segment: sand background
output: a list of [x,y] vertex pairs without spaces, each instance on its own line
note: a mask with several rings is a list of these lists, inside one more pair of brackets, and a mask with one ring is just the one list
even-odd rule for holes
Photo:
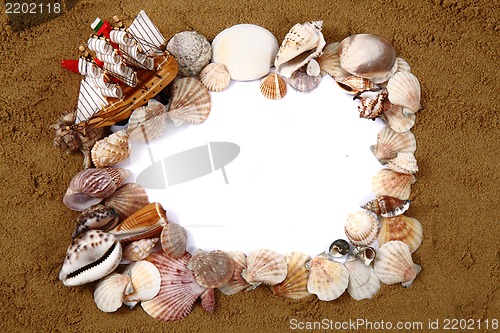
[[[240,1],[148,1],[143,5],[131,0],[118,1],[68,1],[64,16],[27,28],[9,25],[3,6],[0,17],[0,200],[2,207],[0,214],[0,327],[2,331],[103,332],[111,331],[174,332],[288,332],[290,318],[312,321],[327,318],[337,321],[362,318],[372,321],[423,321],[448,318],[492,319],[500,317],[499,277],[500,273],[499,218],[499,115],[498,101],[499,83],[499,4],[494,1],[407,0],[399,1],[307,1],[255,1],[250,4]],[[392,42],[401,57],[407,60],[421,82],[423,107],[412,130],[417,139],[417,157],[420,169],[412,193],[414,201],[408,214],[420,220],[424,228],[424,242],[413,258],[424,267],[413,287],[406,291],[400,286],[384,286],[372,300],[353,301],[347,294],[332,302],[321,302],[313,298],[297,301],[273,297],[268,289],[262,288],[228,297],[217,292],[217,311],[213,314],[206,314],[198,304],[187,318],[179,322],[161,323],[150,317],[139,307],[131,311],[124,308],[113,314],[100,313],[93,302],[91,286],[65,288],[57,277],[71,234],[76,214],[63,205],[61,198],[71,177],[81,169],[82,155],[66,155],[52,145],[53,132],[48,128],[62,113],[76,105],[80,77],[62,69],[58,63],[61,59],[77,57],[77,46],[90,35],[89,24],[97,17],[109,19],[116,14],[129,23],[140,9],[145,9],[167,39],[183,30],[198,30],[211,41],[220,30],[238,23],[253,23],[267,28],[281,41],[293,23],[324,19],[323,31],[327,42],[339,41],[352,33],[375,33]],[[304,241],[314,241],[315,229],[304,233]]]

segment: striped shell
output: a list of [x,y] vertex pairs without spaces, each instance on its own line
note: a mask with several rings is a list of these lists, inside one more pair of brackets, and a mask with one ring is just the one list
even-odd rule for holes
[[305,68],[301,68],[292,73],[292,74],[287,80],[288,84],[297,91],[304,93],[308,93],[312,91],[317,88],[321,80],[321,75],[315,76],[310,76],[306,73]]
[[279,284],[272,286],[272,290],[274,295],[282,297],[288,297],[294,299],[299,299],[311,296],[307,290],[307,283],[309,272],[306,267],[306,263],[311,260],[311,256],[298,252],[292,252],[284,255],[288,270],[286,278]]
[[160,137],[164,134],[166,127],[167,107],[161,103],[153,99],[150,99],[147,106],[140,107],[134,110],[131,115],[128,122],[127,131],[130,140],[140,142],[148,142]]
[[280,254],[274,251],[267,249],[261,249],[250,253],[247,257],[247,266],[241,273],[242,277],[250,284],[254,287],[256,287],[263,283],[269,285],[274,285],[283,281],[287,275],[287,265],[284,257]]
[[327,74],[336,79],[338,78],[350,76],[351,74],[341,68],[340,63],[340,59],[338,55],[338,48],[340,44],[338,41],[333,43],[327,44],[323,50],[323,53],[316,59],[320,66],[321,74],[323,76]]
[[372,243],[376,238],[378,230],[378,222],[375,216],[369,212],[363,211],[359,211],[359,212],[347,214],[346,221],[344,228],[345,233],[348,238],[354,245],[361,246],[366,246]]
[[235,267],[234,271],[233,276],[229,281],[229,282],[222,286],[218,288],[223,294],[228,295],[232,295],[251,286],[247,283],[245,279],[241,276],[241,272],[246,268],[246,256],[243,252],[235,251],[230,251],[226,254],[233,260]]
[[173,223],[169,223],[164,226],[160,236],[162,248],[165,253],[169,256],[173,258],[179,258],[186,252],[187,238],[187,233],[185,229],[181,226],[177,224]]
[[234,270],[234,262],[224,251],[213,251],[209,252],[198,250],[191,258],[188,263],[187,268],[193,271],[193,273],[198,284],[211,289],[220,287],[228,283],[233,276]]
[[377,293],[381,286],[380,281],[376,275],[374,270],[372,266],[365,265],[362,261],[358,260],[351,260],[345,263],[345,265],[349,273],[349,281],[347,291],[355,300],[370,299]]
[[287,85],[285,80],[280,76],[276,73],[270,73],[266,78],[261,81],[260,86],[260,90],[263,96],[269,99],[273,99],[275,100],[280,99],[284,97],[287,91]]
[[378,245],[380,246],[393,240],[401,241],[408,245],[411,253],[415,252],[422,243],[423,235],[422,225],[417,219],[405,216],[405,214],[393,217],[381,217],[380,220],[382,226],[378,236]]
[[396,172],[410,174],[415,174],[418,170],[417,161],[414,155],[410,152],[398,152],[397,157],[388,161],[388,167],[392,170]]
[[382,283],[389,285],[400,283],[402,283],[405,288],[411,286],[414,279],[415,279],[421,268],[413,262],[409,248],[406,244],[400,241],[390,241],[380,247],[376,257],[374,267],[376,275],[380,279]]
[[389,107],[387,107],[381,115],[381,118],[387,123],[390,128],[396,132],[406,132],[410,130],[414,126],[416,118],[415,114],[411,113],[411,114],[403,114],[404,109],[403,107],[395,105],[387,101],[389,103]]
[[346,93],[355,95],[361,93],[365,91],[371,91],[380,89],[378,85],[367,79],[355,76],[348,76],[346,77],[340,77],[335,79],[338,86]]
[[222,91],[227,88],[230,83],[231,79],[229,72],[225,68],[224,64],[209,63],[200,73],[200,81],[209,91],[218,92]]
[[396,58],[397,64],[397,72],[411,72],[411,70],[410,66],[407,61],[400,57],[398,57]]
[[309,293],[317,295],[318,299],[325,301],[330,301],[335,299],[342,295],[348,286],[349,273],[343,264],[329,260],[321,256],[317,256],[310,261],[308,265],[310,272],[307,283],[307,289]]
[[409,199],[411,190],[411,186],[416,180],[415,176],[410,174],[406,174],[398,173],[388,169],[383,169],[373,176],[372,181],[372,190],[375,196],[377,197],[385,195],[395,197],[399,199],[405,200]]
[[124,295],[131,293],[133,289],[130,278],[129,276],[116,273],[112,273],[99,281],[96,285],[94,292],[94,301],[96,304],[98,309],[104,312],[114,312],[120,308],[123,303]]
[[142,239],[134,241],[128,244],[123,250],[123,254],[122,259],[132,261],[137,261],[145,259],[153,250],[155,246],[159,239],[160,238],[145,238],[147,239]]
[[127,132],[124,130],[120,130],[103,139],[96,142],[91,151],[91,157],[94,164],[97,168],[102,168],[120,163],[121,162],[128,158],[130,152],[130,148],[128,136]]
[[408,110],[409,113],[414,113],[421,109],[420,101],[421,97],[421,91],[420,84],[416,76],[409,72],[397,72],[388,82],[387,88],[389,95],[389,99],[391,103],[401,106]]
[[121,220],[124,220],[140,209],[144,207],[149,204],[149,199],[147,194],[144,188],[139,185],[135,183],[129,183],[122,186],[112,195],[103,202],[105,206],[113,208],[120,217]]
[[204,122],[207,119],[211,109],[211,102],[210,95],[207,89],[198,79],[187,77],[175,81],[172,88],[171,98],[171,102],[168,114],[173,123],[177,127],[185,123],[196,124]]
[[371,151],[379,161],[383,164],[387,163],[387,161],[396,158],[399,152],[409,152],[414,153],[416,149],[416,140],[414,135],[410,132],[399,133],[394,131],[390,127],[386,126],[378,133],[377,140],[377,144],[370,147]]
[[383,217],[390,217],[397,216],[402,214],[409,208],[410,204],[410,200],[403,200],[393,197],[384,195],[368,202],[364,205],[360,207]]
[[124,298],[124,303],[131,308],[135,306],[138,302],[150,300],[157,295],[160,289],[161,276],[157,267],[150,262],[142,260],[131,263],[125,268],[122,274],[129,276],[133,287],[133,292],[127,294]]
[[114,228],[119,222],[119,217],[113,208],[99,204],[90,207],[83,211],[82,211],[77,219],[77,225],[75,230],[72,236],[73,238],[82,233],[91,229],[98,229],[106,232]]

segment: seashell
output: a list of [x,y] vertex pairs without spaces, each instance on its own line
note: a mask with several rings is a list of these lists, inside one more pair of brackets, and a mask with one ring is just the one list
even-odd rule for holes
[[155,246],[159,239],[160,238],[149,238],[145,239],[142,239],[134,241],[128,244],[123,250],[123,254],[122,259],[133,261],[137,261],[145,259],[153,250]]
[[417,161],[412,152],[398,152],[397,157],[388,161],[388,167],[392,170],[396,172],[410,174],[415,174],[418,170]]
[[105,206],[113,208],[119,216],[121,220],[124,220],[137,211],[143,207],[149,204],[148,196],[144,188],[135,183],[129,183],[122,186],[115,191],[115,193],[108,198],[105,199],[104,204]]
[[218,288],[223,294],[227,295],[231,295],[249,287],[250,286],[246,281],[241,275],[241,273],[246,267],[246,256],[243,252],[235,251],[230,251],[226,254],[234,261],[234,270],[233,277],[229,281],[229,282],[222,286]]
[[307,64],[310,60],[319,56],[326,43],[321,31],[322,27],[323,21],[313,21],[302,24],[297,24],[292,27],[285,37],[281,45],[274,61],[274,65],[278,73],[286,78],[290,78],[295,71]]
[[96,142],[94,146],[91,151],[91,155],[94,165],[98,168],[102,168],[120,163],[129,157],[129,146],[128,135],[124,130],[120,130],[101,140]]
[[349,253],[350,249],[349,243],[346,240],[342,239],[337,239],[330,245],[329,250],[329,255],[335,258],[340,258]]
[[380,92],[375,99],[366,98],[361,96],[358,97],[361,103],[358,107],[358,110],[360,118],[365,118],[373,120],[378,117],[386,111],[389,106],[387,102],[387,91],[383,90],[385,91]]
[[114,312],[122,306],[124,295],[132,292],[132,285],[129,276],[116,273],[112,273],[99,281],[96,285],[94,292],[94,300],[98,308],[99,309],[104,312]]
[[310,76],[305,72],[305,68],[300,68],[293,73],[286,81],[296,90],[303,93],[308,93],[312,91],[317,88],[321,80],[321,75],[315,76]]
[[423,234],[422,225],[417,219],[405,216],[405,214],[393,217],[381,217],[380,220],[382,226],[378,236],[378,245],[381,246],[384,244],[394,240],[401,241],[407,244],[412,253],[416,251],[422,242]]
[[90,230],[73,239],[66,253],[65,259],[58,278],[67,286],[73,286],[80,285],[98,280],[114,271],[119,264],[122,256],[122,248],[120,244],[113,235],[99,230]]
[[192,124],[196,124],[204,122],[207,119],[210,112],[211,106],[210,94],[203,84],[197,79],[188,77],[175,81],[172,88],[171,103],[168,114],[177,128],[185,122]]
[[188,263],[187,268],[193,271],[197,283],[206,288],[218,288],[228,283],[232,278],[234,271],[234,263],[230,257],[223,251],[213,251],[209,252],[198,250],[191,258]]
[[183,319],[190,313],[196,300],[207,289],[196,283],[193,272],[186,267],[191,256],[187,251],[181,258],[175,259],[163,253],[152,253],[147,259],[156,266],[160,272],[161,278],[160,292],[152,300],[140,302],[142,307],[150,316],[162,321],[171,321]]
[[164,134],[166,127],[167,107],[154,99],[150,99],[147,106],[140,107],[134,110],[129,118],[128,125],[126,130],[130,140],[140,142],[145,142],[147,143],[152,140],[159,138]]
[[387,163],[387,161],[397,157],[398,152],[409,152],[413,153],[416,149],[416,140],[414,135],[410,132],[399,133],[394,131],[390,127],[386,126],[378,133],[377,140],[377,144],[370,147],[371,151],[379,161],[383,164]]
[[230,75],[232,80],[239,81],[246,81],[258,79],[268,74],[276,55],[279,46],[277,41],[273,34],[267,30],[256,25],[248,24],[238,24],[224,30],[219,33],[214,39],[212,43],[212,62],[223,64],[226,68]]
[[275,285],[283,281],[287,275],[287,265],[284,257],[280,254],[274,251],[267,249],[261,249],[250,253],[247,257],[247,267],[243,269],[241,275],[248,283],[252,285],[252,289],[263,283],[269,285]]
[[160,236],[162,248],[165,253],[171,257],[175,258],[179,258],[186,252],[187,238],[187,233],[185,229],[181,226],[173,223],[169,223],[164,226]]
[[282,282],[271,287],[274,295],[282,297],[288,297],[294,299],[299,299],[311,296],[307,290],[307,283],[309,272],[306,267],[306,263],[311,260],[311,256],[298,252],[292,252],[284,255],[284,256],[288,269],[286,278]]
[[262,80],[260,86],[260,90],[263,96],[267,98],[276,100],[284,97],[287,91],[287,85],[285,80],[280,76],[276,73],[270,73],[266,78]]
[[373,91],[381,89],[379,86],[368,79],[355,76],[348,76],[346,77],[339,77],[335,79],[336,82],[341,89],[346,93],[354,95],[358,95],[363,92],[368,91]]
[[406,132],[410,130],[414,126],[416,118],[416,114],[412,113],[405,115],[404,112],[404,108],[400,106],[395,105],[391,103],[387,99],[385,110],[381,115],[381,117],[389,126],[392,129],[396,132]]
[[338,48],[340,44],[339,42],[335,42],[326,45],[323,50],[323,53],[316,59],[320,67],[322,77],[327,74],[336,79],[343,77],[351,76],[352,75],[340,67],[340,59],[338,55]]
[[211,63],[206,66],[203,69],[200,73],[200,80],[202,83],[209,91],[218,92],[222,91],[227,88],[231,80],[229,73],[223,64]]
[[81,211],[91,206],[100,202],[105,198],[113,194],[119,186],[121,186],[130,173],[128,170],[110,167],[102,169],[92,168],[81,171],[74,176],[70,182],[67,190],[64,196],[63,201],[67,207],[73,210]]
[[130,277],[130,280],[134,290],[130,293],[127,293],[124,297],[124,302],[129,308],[133,308],[138,302],[150,300],[157,295],[160,289],[161,278],[159,270],[155,265],[147,261],[141,260],[132,263],[125,268],[122,274]]
[[308,265],[310,272],[307,283],[307,289],[309,293],[317,295],[320,300],[329,301],[336,299],[345,291],[348,285],[349,273],[343,264],[329,260],[320,255],[311,260]]
[[353,253],[354,257],[358,259],[366,265],[370,265],[373,260],[375,259],[376,255],[376,251],[371,247],[361,246],[357,246],[353,249]]
[[183,76],[191,76],[198,75],[203,68],[209,63],[212,56],[212,49],[210,44],[206,38],[201,34],[195,31],[184,31],[176,34],[170,39],[166,47],[167,51],[175,57],[179,67],[179,74]]
[[372,266],[368,266],[364,264],[359,260],[354,260],[356,259],[352,258],[346,262],[345,265],[349,273],[349,280],[347,290],[350,295],[356,300],[369,299],[373,297],[377,293],[381,286],[380,281],[376,275],[374,270]]
[[410,204],[410,200],[403,200],[393,197],[384,195],[368,202],[364,205],[360,207],[383,217],[392,217],[397,216],[402,214],[409,208]]
[[109,232],[120,241],[126,242],[153,237],[160,234],[162,229],[168,222],[166,215],[166,212],[163,208],[160,203],[151,203],[137,211]]
[[82,233],[91,229],[99,229],[106,232],[114,228],[119,222],[119,217],[113,208],[104,206],[104,205],[97,204],[88,208],[81,212],[77,220],[77,225],[75,230],[72,236],[73,238]]
[[406,174],[398,173],[388,169],[381,169],[372,179],[372,190],[375,196],[378,197],[384,195],[388,196],[392,196],[402,200],[408,200],[410,195],[411,190],[411,186],[416,180],[415,176],[410,174]]
[[321,70],[319,64],[315,59],[311,59],[307,64],[306,67],[306,71],[307,75],[312,76],[318,76],[321,74]]
[[411,69],[409,64],[403,58],[399,57],[396,58],[397,66],[398,66],[397,69],[396,73],[399,72],[411,72]]
[[215,312],[216,305],[215,298],[215,294],[214,289],[210,288],[211,289],[207,289],[200,295],[201,301],[201,305],[204,310],[209,313],[211,313]]
[[412,282],[420,271],[421,267],[413,263],[408,245],[400,241],[390,241],[380,247],[374,265],[375,273],[382,283],[389,285],[400,283],[406,288],[411,286]]
[[398,72],[388,81],[387,88],[389,101],[393,104],[401,106],[406,109],[403,112],[405,115],[409,113],[416,113],[421,107],[420,103],[421,93],[420,84],[416,76],[409,72]]
[[357,34],[347,37],[341,41],[338,50],[341,67],[348,72],[354,75],[369,79],[376,83],[386,82],[397,70],[396,56],[396,52],[393,46],[386,40],[377,36],[369,34]]
[[346,221],[344,228],[345,233],[348,238],[354,245],[361,246],[366,246],[372,243],[376,238],[378,231],[378,222],[375,216],[369,212],[363,211],[359,211],[359,212],[347,214]]

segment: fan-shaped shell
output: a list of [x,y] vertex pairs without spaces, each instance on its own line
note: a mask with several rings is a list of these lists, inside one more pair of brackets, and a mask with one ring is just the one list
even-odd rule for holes
[[223,286],[231,280],[234,272],[234,262],[224,251],[213,251],[209,252],[201,251],[197,251],[190,259],[187,266],[194,273],[197,283],[207,288],[217,288]]
[[188,77],[175,81],[172,90],[170,109],[169,109],[168,114],[174,123],[175,126],[179,126],[185,123],[196,124],[204,122],[207,119],[211,109],[211,104],[210,95],[207,89],[200,81],[194,78]]
[[410,286],[420,270],[420,266],[413,263],[409,246],[400,241],[390,241],[380,247],[376,257],[374,267],[377,277],[385,284],[390,285],[398,283],[402,283],[405,288]]
[[421,109],[420,101],[421,97],[421,93],[420,84],[416,76],[409,72],[397,72],[388,82],[387,88],[389,95],[389,101],[394,104],[401,106],[410,110],[414,113]]
[[209,63],[200,73],[200,80],[202,83],[209,91],[218,92],[222,91],[227,88],[230,83],[231,79],[230,75],[223,64]]
[[96,285],[94,292],[94,301],[99,309],[104,312],[114,312],[122,306],[124,295],[132,292],[132,285],[129,276],[116,273],[112,273],[99,281]]
[[418,170],[417,161],[412,152],[398,152],[397,157],[388,161],[388,167],[392,170],[396,172],[410,174],[415,174]]
[[122,274],[129,276],[133,287],[133,291],[124,296],[124,303],[131,308],[135,306],[138,302],[150,300],[157,295],[160,289],[161,278],[159,270],[155,265],[147,261],[141,260],[132,263],[125,268]]
[[201,305],[204,310],[209,313],[213,313],[215,311],[216,305],[215,297],[215,293],[214,289],[210,288],[211,289],[207,289],[200,295],[201,301]]
[[123,254],[122,258],[126,260],[133,261],[138,261],[146,258],[153,250],[155,246],[159,239],[160,238],[148,238],[146,239],[142,239],[134,241],[128,244],[123,250]]
[[299,299],[311,296],[307,290],[307,283],[309,272],[306,267],[306,263],[311,260],[311,256],[298,252],[292,252],[284,255],[288,270],[286,278],[280,283],[271,287],[274,294],[275,295],[283,297],[288,297],[294,299]]
[[349,273],[349,281],[347,289],[348,293],[356,300],[369,299],[373,297],[377,293],[381,286],[380,281],[376,275],[372,266],[368,266],[359,260],[349,260],[344,264]]
[[372,181],[372,190],[375,196],[380,196],[384,195],[391,196],[404,200],[410,199],[409,198],[411,190],[411,186],[416,180],[415,176],[410,174],[406,174],[398,173],[388,169],[381,169],[377,174],[373,176]]
[[387,101],[388,105],[385,109],[383,113],[381,114],[381,118],[385,121],[392,130],[396,132],[406,132],[410,130],[414,126],[416,118],[416,114],[412,113],[404,115],[404,108],[400,106],[395,105]]
[[120,130],[101,140],[97,141],[91,151],[91,155],[93,163],[97,168],[101,168],[117,164],[123,161],[128,158],[130,151],[128,135],[124,130]]
[[293,73],[286,81],[296,90],[303,93],[308,93],[312,91],[317,88],[321,80],[321,75],[315,76],[310,76],[305,72],[305,68],[300,68]]
[[129,135],[129,139],[134,141],[147,143],[162,136],[164,134],[166,127],[167,107],[161,103],[153,99],[150,99],[147,106],[143,106],[138,108],[133,111],[128,121],[127,132]]
[[227,295],[231,295],[249,287],[251,285],[246,282],[246,280],[241,276],[241,272],[246,268],[246,256],[243,252],[235,251],[230,251],[226,254],[233,260],[235,267],[234,271],[233,276],[229,281],[229,282],[222,286],[218,288],[223,294]]
[[114,228],[119,222],[119,217],[113,208],[98,204],[90,207],[80,213],[79,217],[77,219],[77,225],[75,230],[72,236],[73,238],[82,233],[88,230],[93,229],[98,229],[102,230],[106,232]]
[[287,272],[287,265],[284,257],[280,254],[274,251],[267,249],[261,249],[250,253],[247,257],[247,267],[243,270],[241,274],[246,281],[253,286],[256,287],[263,283],[269,285],[274,285],[280,283],[286,278]]
[[411,72],[411,70],[410,66],[407,61],[400,57],[398,57],[396,58],[397,66],[397,72]]
[[169,223],[164,226],[160,236],[161,240],[162,248],[165,253],[171,257],[175,258],[179,258],[186,252],[187,238],[187,233],[185,229],[181,226],[177,224],[173,223]]
[[183,76],[191,76],[198,75],[203,68],[209,63],[212,56],[212,49],[210,44],[206,38],[201,34],[195,31],[184,31],[176,34],[169,40],[166,49],[176,58],[179,68],[179,74]]
[[270,73],[266,78],[262,80],[260,86],[260,90],[263,96],[270,99],[280,99],[284,97],[287,91],[287,85],[285,80],[280,76],[276,73]]
[[393,217],[381,217],[380,220],[382,226],[378,236],[378,244],[381,246],[386,243],[394,240],[401,241],[408,245],[411,253],[415,252],[421,244],[423,236],[423,232],[421,223],[417,219],[405,216],[405,214]]
[[336,299],[345,291],[348,285],[349,273],[343,264],[329,260],[321,256],[317,256],[310,261],[308,265],[310,272],[307,284],[307,289],[309,293],[317,295],[320,300],[329,301]]
[[378,230],[378,222],[375,216],[369,212],[363,211],[359,211],[359,212],[347,214],[346,221],[344,228],[345,233],[349,240],[355,245],[362,246],[366,246],[372,243],[376,238]]
[[414,153],[416,149],[416,140],[414,135],[410,132],[399,133],[394,131],[390,127],[386,126],[378,133],[377,144],[371,147],[371,151],[379,161],[383,164],[387,163],[387,161],[397,157],[398,152],[409,152]]
[[393,197],[384,195],[368,202],[360,208],[366,209],[374,213],[383,217],[392,217],[397,216],[402,214],[409,208],[410,204],[410,200],[403,200]]
[[119,216],[121,220],[124,220],[140,209],[144,207],[149,204],[148,196],[144,188],[135,183],[129,183],[122,186],[115,191],[116,192],[104,201],[104,205],[108,207],[113,208]]
[[340,59],[338,55],[338,48],[340,44],[339,42],[335,42],[326,45],[323,50],[323,53],[316,59],[320,66],[321,72],[322,77],[327,74],[336,79],[342,77],[350,76],[351,74],[341,68],[340,63]]

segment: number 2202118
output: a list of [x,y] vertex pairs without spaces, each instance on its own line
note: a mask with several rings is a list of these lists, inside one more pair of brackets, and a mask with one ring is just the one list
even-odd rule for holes
[[8,2],[5,3],[6,7],[6,13],[9,14],[44,14],[42,13],[50,14],[54,13],[59,14],[61,11],[61,3],[28,3]]

